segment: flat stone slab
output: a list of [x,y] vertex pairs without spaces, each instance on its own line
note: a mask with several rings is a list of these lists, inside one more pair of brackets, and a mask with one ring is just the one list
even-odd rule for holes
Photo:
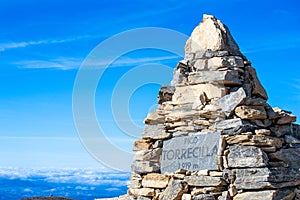
[[204,169],[213,170],[219,170],[216,162],[216,158],[219,147],[219,143],[221,132],[215,132],[194,136],[190,136],[178,137],[174,138],[164,141],[163,146],[161,161],[161,173],[170,173],[182,169],[193,171],[204,170]]

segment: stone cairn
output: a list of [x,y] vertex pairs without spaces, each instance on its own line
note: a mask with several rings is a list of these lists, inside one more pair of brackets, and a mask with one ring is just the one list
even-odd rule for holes
[[128,194],[118,199],[157,200],[257,200],[287,200],[300,199],[300,126],[295,124],[296,117],[289,112],[278,108],[272,108],[267,102],[268,96],[257,76],[256,71],[251,64],[241,52],[226,26],[214,17],[209,15],[204,15],[203,20],[194,30],[186,44],[184,60],[179,62],[174,72],[174,77],[170,86],[161,87],[158,98],[158,107],[153,113],[149,113],[144,121],[146,125],[142,135],[142,139],[135,141],[133,149],[136,153],[132,167],[131,179],[128,184]]

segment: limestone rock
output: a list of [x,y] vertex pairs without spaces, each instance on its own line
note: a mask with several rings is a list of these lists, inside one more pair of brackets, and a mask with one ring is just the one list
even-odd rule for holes
[[169,178],[168,176],[156,173],[150,173],[152,174],[148,174],[143,178],[142,182],[142,186],[144,187],[151,188],[166,188],[168,184],[169,180]]
[[219,98],[226,95],[226,89],[223,87],[218,85],[208,84],[198,84],[196,85],[184,86],[180,87],[176,87],[176,89],[173,98],[173,103],[176,104],[186,104],[191,103],[191,104],[198,99],[199,99],[201,94],[205,93],[205,94],[208,99]]
[[130,195],[139,196],[145,196],[152,197],[156,194],[155,193],[154,189],[148,188],[141,188],[139,189],[129,189],[128,192]]
[[181,200],[182,195],[188,190],[187,185],[183,182],[179,180],[173,180],[168,186],[163,193],[159,196],[159,200]]
[[167,139],[171,137],[171,134],[166,132],[164,125],[162,125],[158,124],[160,125],[146,125],[142,135],[143,140],[144,139]]
[[192,200],[191,194],[183,194],[181,200]]
[[215,128],[220,131],[221,131],[223,135],[237,135],[246,132],[251,131],[256,128],[255,127],[255,126],[244,120],[239,119],[241,118],[235,118],[237,119],[232,119],[224,120],[217,122],[216,121]]
[[265,167],[268,163],[268,158],[267,156],[260,148],[252,146],[232,146],[229,148],[230,152],[228,156],[228,166],[232,168],[242,168],[249,167],[247,168],[256,167]]
[[235,109],[235,114],[239,117],[243,119],[254,120],[258,120],[267,119],[267,114],[263,106],[240,106]]
[[221,98],[216,101],[217,105],[221,107],[221,108],[225,113],[228,117],[236,107],[246,98],[246,94],[243,88],[239,88],[236,92],[232,92],[229,94]]
[[290,112],[282,110],[278,108],[274,108],[274,111],[279,115],[278,119],[279,118],[276,123],[280,125],[287,124],[291,123],[296,121],[296,116],[292,115]]
[[230,136],[226,138],[226,142],[231,145],[238,144],[246,146],[251,146],[270,147],[281,148],[283,144],[283,140],[279,138],[266,136],[262,135],[237,135],[235,136]]
[[274,198],[273,198],[276,193],[276,190],[264,190],[266,191],[261,191],[247,192],[241,193],[236,195],[233,199],[234,200],[265,200],[274,200]]
[[223,182],[222,178],[218,177],[202,176],[198,176],[194,175],[195,176],[186,176],[184,179],[184,181],[188,183],[188,185],[193,186],[205,187],[210,186],[219,186],[224,185],[224,180]]
[[148,113],[148,114],[145,120],[144,121],[145,124],[155,125],[156,124],[163,124],[165,120],[165,117],[162,115],[160,115],[156,112],[152,112]]
[[137,152],[134,158],[135,160],[140,161],[145,161],[160,162],[162,151],[162,149],[161,148],[157,148],[157,149],[142,151]]
[[235,184],[237,189],[256,189],[277,188],[281,188],[300,185],[300,178],[299,169],[291,168],[252,168],[248,169],[236,169],[236,179]]
[[136,140],[134,143],[133,147],[133,151],[149,150],[150,149],[152,145],[150,141],[148,140]]
[[257,200],[293,200],[294,196],[295,198],[295,193],[291,190],[285,189],[287,190],[271,190],[259,191],[247,192],[239,194],[238,194],[232,199],[235,200],[246,200],[250,199]]
[[231,70],[227,71],[202,71],[194,73],[191,73],[188,78],[189,83],[193,85],[193,84],[208,83],[217,83],[227,85],[241,85],[241,80],[239,79],[239,75],[237,71]]
[[244,67],[244,63],[242,58],[238,56],[224,56],[222,57],[212,57],[212,58],[207,60],[207,68],[210,70],[217,70],[225,67],[231,69],[238,68],[242,68]]
[[160,170],[160,163],[148,161],[136,161],[132,164],[131,168],[133,172],[140,174],[150,173],[159,172]]
[[193,197],[192,200],[216,200],[216,199],[213,195],[207,194],[200,194],[198,195]]
[[271,135],[271,131],[266,129],[257,129],[256,131],[255,129],[255,134],[260,135]]
[[227,51],[234,55],[240,55],[239,48],[238,46],[232,37],[227,27],[214,17],[209,15],[204,15],[203,20],[200,25],[195,28],[190,38],[187,42],[185,50],[187,54],[191,53],[202,52],[207,50],[214,51]]

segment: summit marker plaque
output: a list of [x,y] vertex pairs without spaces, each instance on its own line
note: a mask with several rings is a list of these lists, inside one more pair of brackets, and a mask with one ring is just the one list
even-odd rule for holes
[[214,133],[210,133],[193,136],[188,136],[173,138],[164,142],[163,147],[161,161],[161,173],[169,172],[174,172],[180,169],[184,169],[192,171],[205,170],[203,169],[213,170],[217,170],[216,158],[219,146],[220,135],[219,131]]

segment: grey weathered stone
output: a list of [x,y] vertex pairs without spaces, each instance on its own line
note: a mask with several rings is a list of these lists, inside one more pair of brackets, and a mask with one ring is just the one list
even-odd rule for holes
[[196,72],[197,71],[207,70],[207,67],[208,59],[196,59],[192,64]]
[[250,66],[245,66],[247,74],[246,76],[246,80],[249,81],[252,87],[252,95],[260,97],[266,100],[268,99],[268,96],[265,89],[264,88],[261,84],[257,76],[256,70]]
[[145,161],[160,162],[161,158],[162,149],[161,148],[157,148],[152,150],[141,151],[137,152],[134,158],[135,160],[140,161]]
[[216,51],[209,50],[205,51],[202,55],[197,57],[197,56],[194,58],[203,58],[201,57],[209,58],[218,57],[229,56],[229,52],[227,51]]
[[171,134],[166,132],[165,127],[164,125],[159,124],[157,125],[146,125],[142,135],[143,140],[144,139],[167,139],[171,137]]
[[193,171],[205,169],[217,170],[218,167],[215,161],[217,154],[219,146],[220,134],[219,132],[212,133],[202,134],[195,136],[190,136],[173,138],[164,142],[163,147],[162,157],[161,168],[162,173],[167,172],[174,172],[179,169],[184,169]]
[[163,115],[161,115],[156,112],[149,112],[145,120],[144,121],[145,124],[155,125],[156,124],[163,124],[165,120],[165,116]]
[[298,139],[291,135],[285,135],[285,142],[291,146],[291,147],[300,146],[300,139]]
[[135,161],[132,165],[131,167],[132,171],[139,174],[152,173],[156,172],[160,172],[160,163],[156,162],[146,161]]
[[[171,86],[174,86],[186,83],[187,81],[187,77],[186,73],[187,69],[185,68],[177,67],[174,69],[174,73],[173,78],[171,82]],[[171,99],[169,98],[167,99],[165,100],[167,100]],[[189,59],[187,58],[186,58],[187,60]]]
[[158,103],[161,104],[164,102],[169,101],[173,100],[172,99],[173,93],[174,95],[175,87],[173,86],[162,86],[160,89],[158,97]]
[[269,158],[271,159],[275,159],[280,160],[287,164],[289,167],[296,168],[300,168],[300,148],[291,148],[287,149],[281,149],[278,151],[274,153],[269,154]]
[[217,70],[225,67],[230,69],[237,68],[243,68],[244,66],[244,62],[242,58],[238,56],[221,56],[217,57],[213,57],[207,61],[207,68],[210,70]]
[[268,163],[268,157],[260,148],[252,146],[242,146],[234,145],[236,146],[232,146],[229,148],[230,152],[228,156],[228,166],[232,168],[242,168],[249,167],[247,168],[256,167],[265,167]]
[[230,71],[201,71],[194,73],[190,73],[188,79],[189,83],[191,84],[210,83],[220,83],[226,85],[241,85],[241,79],[240,81],[238,72],[233,70],[228,70]]
[[243,101],[246,97],[246,94],[243,88],[239,88],[238,90],[227,95],[221,98],[216,101],[217,105],[221,107],[221,108],[228,117],[232,112],[239,104],[243,102]]
[[245,105],[256,106],[262,106],[267,107],[273,109],[268,105],[266,100],[259,97],[257,98],[252,98],[248,97],[244,100],[243,104]]
[[291,131],[292,129],[292,135],[298,139],[300,139],[300,125],[296,124],[291,124],[290,126],[292,127]]
[[236,195],[233,199],[234,200],[250,200],[248,199],[255,200],[293,200],[295,196],[295,194],[293,190],[285,189],[282,189],[278,190],[273,190],[257,191],[253,191],[241,193]]
[[198,195],[193,197],[192,200],[216,200],[215,196],[214,196],[210,194],[200,194]]
[[221,130],[230,129],[238,126],[242,126],[244,123],[241,119],[237,118],[236,119],[232,119],[224,120],[221,121],[216,123],[216,128],[217,130]]
[[182,181],[178,180],[173,180],[168,186],[165,190],[166,191],[163,191],[159,197],[159,200],[181,200],[182,195],[186,192],[187,192],[188,188],[186,184]]
[[220,177],[202,176],[192,175],[194,176],[186,176],[184,179],[185,183],[186,181],[188,185],[193,186],[205,187],[210,186],[219,186],[226,185],[224,181],[224,180]]
[[235,184],[237,189],[256,189],[277,188],[281,188],[300,185],[300,176],[299,169],[295,168],[251,168],[247,169],[236,169],[236,179]]
[[220,131],[221,131],[223,135],[237,135],[246,132],[254,130],[256,127],[248,122],[239,118],[235,118],[237,119],[232,119],[224,120],[217,122],[216,121],[215,128]]
[[278,137],[280,137],[287,134],[292,134],[293,132],[293,125],[289,124],[287,125],[276,125],[272,127],[270,127],[271,131]]

